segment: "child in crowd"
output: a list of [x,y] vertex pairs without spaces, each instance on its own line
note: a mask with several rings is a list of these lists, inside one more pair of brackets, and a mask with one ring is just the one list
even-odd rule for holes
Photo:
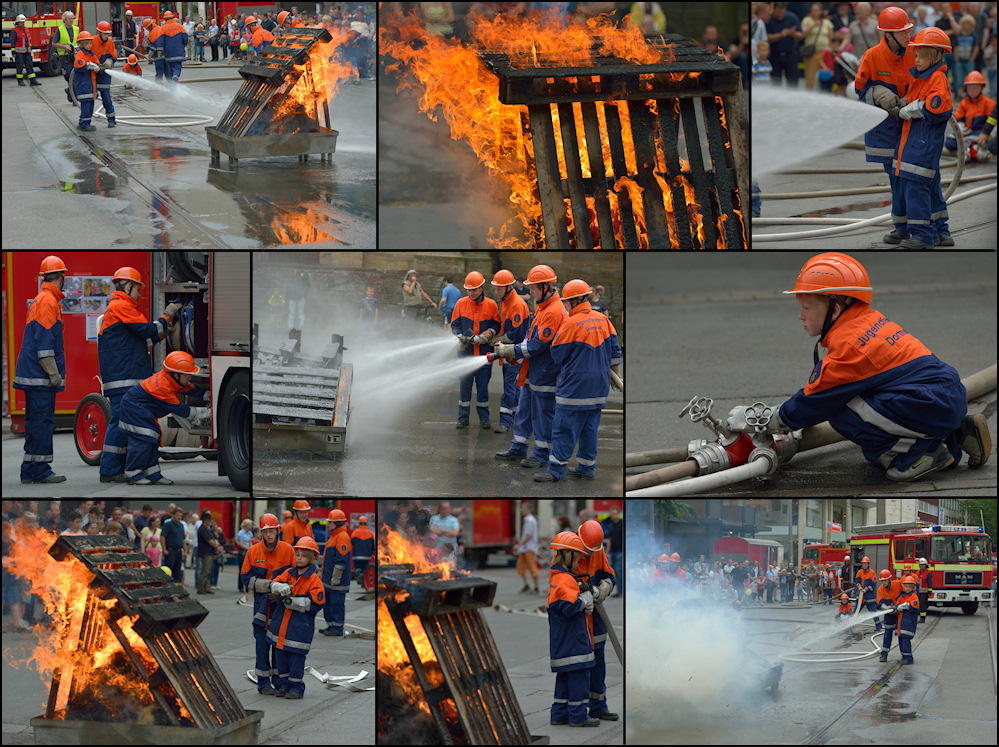
[[[965,144],[970,160],[986,161],[989,155],[987,149],[977,147],[975,141],[983,128],[996,103],[992,98],[982,95],[986,82],[984,76],[978,70],[974,70],[965,77],[964,86],[966,95],[961,101],[954,115],[965,137]],[[945,141],[945,146],[949,152],[954,153],[957,149],[957,142],[954,136],[949,135]]]
[[765,86],[769,87],[771,83],[772,66],[768,59],[769,55],[770,47],[769,43],[765,40],[758,41],[756,59],[752,64],[752,84],[755,86]]

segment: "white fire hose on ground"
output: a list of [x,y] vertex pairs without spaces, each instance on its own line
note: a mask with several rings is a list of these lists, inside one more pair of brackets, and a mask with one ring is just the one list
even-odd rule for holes
[[[143,127],[189,127],[209,124],[213,122],[215,118],[211,116],[174,114],[148,115],[116,115],[115,120],[124,124]],[[75,106],[80,106],[73,85],[75,69],[70,72],[68,89]],[[92,116],[107,120],[107,117],[102,104],[99,100],[95,100],[95,109]],[[138,121],[136,120],[165,120],[167,119],[180,121]]]
[[[766,243],[837,235],[854,231],[878,224],[891,222],[891,214],[887,213],[870,219],[850,219],[850,224],[822,229],[774,234],[752,235],[752,242]],[[998,188],[995,183],[972,189],[951,198],[961,179],[966,158],[965,141],[956,120],[953,115],[948,123],[957,140],[958,153],[956,169],[943,196],[944,201],[950,204]],[[814,193],[810,196],[825,196],[863,194],[869,193],[872,188],[860,188],[853,190],[829,190],[822,193]],[[807,192],[779,197],[787,199],[808,196]],[[781,223],[781,219],[774,219],[766,224]],[[804,219],[816,223],[825,222],[818,219]],[[982,175],[986,178],[995,178],[988,175]],[[884,187],[877,190],[882,192]]]

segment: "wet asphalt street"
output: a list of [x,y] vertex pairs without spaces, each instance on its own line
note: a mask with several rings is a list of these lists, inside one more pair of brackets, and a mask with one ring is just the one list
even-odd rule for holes
[[[814,252],[755,252],[751,255],[629,256],[626,268],[630,335],[643,343],[628,350],[627,452],[686,447],[689,440],[711,437],[707,428],[678,415],[694,395],[714,398],[713,416],[724,418],[732,406],[760,401],[777,406],[805,385],[811,371],[814,340],[803,333],[794,299],[779,292],[792,287],[801,265]],[[996,253],[910,253],[903,256],[888,252],[861,254],[874,286],[874,306],[923,342],[935,354],[967,377],[996,363]],[[770,477],[744,482],[714,495],[783,497],[788,496],[995,495],[997,471],[994,456],[982,470],[970,471],[965,463],[932,479],[909,484],[890,483],[879,468],[866,462],[857,446],[846,441],[800,454]],[[995,390],[968,406],[971,413],[984,412],[989,420],[994,452],[997,433]]]
[[[877,655],[851,661],[819,663],[784,662],[778,692],[720,686],[721,695],[709,701],[676,703],[637,689],[628,680],[628,744],[956,744],[988,744],[995,736],[996,703],[992,689],[994,659],[990,656],[989,637],[995,635],[995,609],[980,608],[974,615],[964,615],[960,610],[931,607],[925,624],[919,625],[912,645],[914,665],[901,667],[898,645],[881,664]],[[732,634],[771,665],[781,663],[780,656],[805,650],[842,652],[844,658],[875,650],[870,638],[876,632],[870,620],[837,632],[833,622],[835,612],[832,606],[814,605],[806,609],[785,609],[776,604],[742,609],[742,631]],[[663,676],[687,679],[711,674],[703,668],[688,672],[665,672]]]
[[[343,84],[330,106],[332,127],[340,132],[332,164],[320,163],[318,154],[301,164],[295,155],[241,160],[238,169],[229,170],[227,156],[213,166],[203,124],[189,127],[141,126],[121,122],[111,130],[102,119],[94,118],[95,132],[83,134],[76,129],[79,110],[65,100],[62,78],[41,78],[41,88],[15,87],[13,71],[5,72],[3,136],[3,245],[24,248],[47,248],[248,249],[279,245],[306,245],[317,248],[375,248],[375,81]],[[117,115],[179,114],[212,116],[217,123],[243,82],[234,66],[210,63],[202,66],[184,64],[181,87],[189,95],[176,98],[158,89],[143,88],[127,91],[115,81],[111,91]],[[154,76],[150,65],[145,78]]]

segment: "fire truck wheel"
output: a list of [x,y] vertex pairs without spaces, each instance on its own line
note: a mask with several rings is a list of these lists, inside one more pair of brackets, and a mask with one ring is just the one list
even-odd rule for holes
[[57,36],[53,35],[50,39],[47,55],[47,62],[39,67],[39,71],[42,76],[53,77],[62,74],[62,62],[57,49],[54,47]]
[[102,452],[107,425],[111,417],[111,409],[108,401],[102,394],[92,393],[85,396],[80,402],[76,411],[74,423],[75,444],[82,461],[91,466],[99,466]]
[[365,569],[363,580],[363,585],[366,591],[370,592],[375,590],[376,586],[376,569],[374,563],[369,562]]
[[251,411],[250,392],[250,373],[248,369],[241,369],[234,372],[221,397],[218,413],[219,419],[218,432],[219,473],[227,475],[235,490],[247,492],[250,488],[250,468],[251,458],[250,435],[250,415]]

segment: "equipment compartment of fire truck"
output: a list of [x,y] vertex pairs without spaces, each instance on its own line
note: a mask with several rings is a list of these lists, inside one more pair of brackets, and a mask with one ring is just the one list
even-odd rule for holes
[[982,527],[958,525],[934,525],[927,522],[919,521],[894,524],[872,525],[856,529],[850,541],[851,550],[852,578],[860,567],[860,560],[865,555],[871,558],[871,569],[889,569],[897,577],[901,577],[904,565],[909,563],[914,574],[919,569],[919,558],[926,558],[929,570],[929,593],[928,602],[930,607],[960,607],[965,614],[974,614],[980,602],[990,603],[993,595],[991,589],[993,577],[992,554],[992,541]]

